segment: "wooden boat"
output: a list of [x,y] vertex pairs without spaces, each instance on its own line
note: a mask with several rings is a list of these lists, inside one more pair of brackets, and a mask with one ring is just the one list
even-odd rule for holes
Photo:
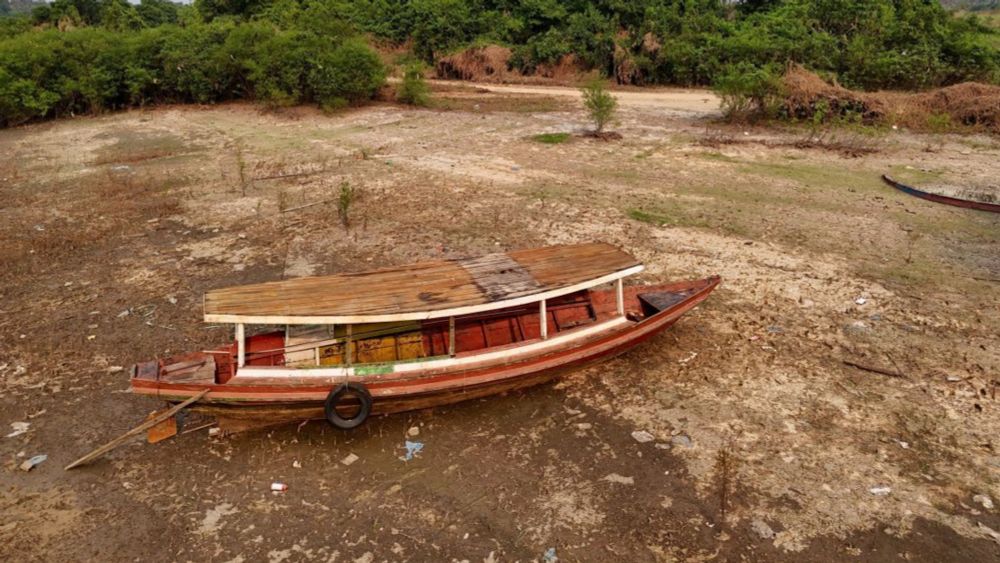
[[619,354],[663,331],[707,297],[721,281],[718,277],[657,285],[624,285],[624,278],[640,273],[644,267],[629,255],[607,244],[581,244],[508,252],[474,258],[429,262],[368,272],[303,278],[210,291],[204,298],[204,321],[235,324],[235,341],[216,350],[193,353],[137,364],[131,370],[131,391],[177,403],[209,390],[192,408],[216,416],[224,429],[236,430],[269,422],[324,418],[342,429],[357,426],[371,413],[390,413],[454,403],[542,383],[563,372]]
[[903,192],[929,201],[966,208],[992,212],[996,213],[1000,213],[1000,203],[993,203],[968,199],[963,199],[936,194],[920,190],[897,181],[887,175],[881,176],[885,182],[891,186]]

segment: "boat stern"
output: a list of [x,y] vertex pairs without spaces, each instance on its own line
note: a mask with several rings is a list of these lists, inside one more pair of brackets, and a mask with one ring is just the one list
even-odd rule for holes
[[642,309],[643,315],[647,318],[661,313],[693,300],[700,301],[715,289],[722,280],[718,275],[695,281],[649,288],[644,292],[641,287],[636,293],[636,297]]

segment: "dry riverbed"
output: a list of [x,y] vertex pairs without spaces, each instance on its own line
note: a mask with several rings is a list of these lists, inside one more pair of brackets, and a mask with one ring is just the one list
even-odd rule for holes
[[[982,561],[1000,558],[1000,402],[1000,216],[915,200],[880,183],[885,172],[916,185],[982,185],[1000,176],[1000,143],[988,137],[926,136],[891,130],[858,140],[867,154],[794,146],[804,132],[720,127],[708,93],[659,91],[623,103],[616,129],[624,139],[609,142],[578,136],[587,125],[574,97],[537,88],[487,91],[441,85],[432,110],[381,105],[329,115],[305,107],[270,113],[248,105],[174,107],[46,123],[0,133],[0,410],[2,471],[0,541],[11,560],[416,561],[532,561],[551,550],[563,561],[783,560],[788,561]],[[129,363],[179,351],[207,349],[230,337],[224,329],[200,322],[201,296],[208,288],[542,245],[599,240],[617,244],[647,263],[646,282],[721,274],[724,286],[670,332],[614,360],[537,389],[437,410],[372,419],[358,431],[344,434],[317,422],[212,439],[202,429],[153,446],[137,441],[82,469],[64,473],[63,465],[140,422],[158,403],[124,394]],[[345,229],[334,201],[345,182],[359,190]],[[414,460],[402,460],[406,439],[425,444]],[[535,134],[572,132],[564,143],[540,143]],[[49,458],[28,473],[18,467],[37,453]],[[857,369],[844,361],[896,373],[898,377]],[[288,492],[271,494],[271,481],[287,482]]]

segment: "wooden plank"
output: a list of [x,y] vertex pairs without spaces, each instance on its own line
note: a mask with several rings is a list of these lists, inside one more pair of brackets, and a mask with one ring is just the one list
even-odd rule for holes
[[610,281],[641,270],[641,266],[633,257],[608,244],[582,244],[533,249],[494,254],[472,259],[438,261],[360,273],[310,277],[210,291],[205,295],[205,320],[211,322],[245,322],[261,324],[285,324],[284,319],[292,319],[288,324],[327,324],[333,322],[356,323],[422,319],[468,314],[493,308],[499,302],[501,307],[511,306],[511,300],[527,298],[524,303],[535,301],[544,293],[549,298]]
[[212,389],[204,389],[196,395],[191,397],[184,401],[148,420],[139,426],[127,432],[121,436],[96,449],[65,467],[64,470],[69,470],[91,461],[124,443],[129,439],[136,436],[173,416],[188,406],[204,398]]

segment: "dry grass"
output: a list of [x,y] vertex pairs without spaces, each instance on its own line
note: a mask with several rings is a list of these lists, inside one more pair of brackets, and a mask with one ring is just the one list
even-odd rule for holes
[[798,65],[791,65],[784,78],[785,97],[783,104],[785,113],[791,117],[812,120],[820,113],[820,117],[858,116],[865,123],[884,123],[905,126],[915,130],[937,132],[959,126],[982,129],[1000,135],[1000,86],[975,83],[965,83],[921,93],[881,92],[870,93],[854,91],[825,81],[815,74]]

